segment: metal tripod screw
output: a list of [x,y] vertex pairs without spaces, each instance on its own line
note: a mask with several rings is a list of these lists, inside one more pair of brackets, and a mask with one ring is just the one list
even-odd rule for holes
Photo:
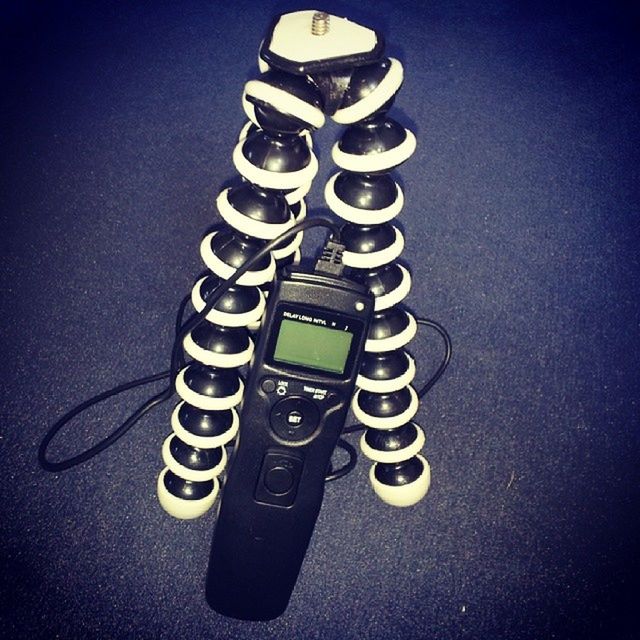
[[312,20],[311,31],[312,35],[316,36],[320,36],[324,35],[329,32],[330,28],[330,16],[327,12],[317,11],[313,15]]

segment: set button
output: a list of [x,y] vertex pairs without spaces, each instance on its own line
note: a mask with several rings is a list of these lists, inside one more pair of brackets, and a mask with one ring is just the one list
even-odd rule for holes
[[286,414],[286,420],[288,425],[295,428],[299,427],[302,423],[303,419],[303,414],[299,411],[293,410]]

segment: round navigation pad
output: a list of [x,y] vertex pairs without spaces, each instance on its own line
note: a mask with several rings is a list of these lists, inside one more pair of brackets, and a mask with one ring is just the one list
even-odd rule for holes
[[320,417],[320,412],[316,404],[308,398],[301,396],[290,396],[281,400],[274,405],[270,414],[270,426],[277,436],[284,440],[293,441],[305,440],[314,433],[318,425]]

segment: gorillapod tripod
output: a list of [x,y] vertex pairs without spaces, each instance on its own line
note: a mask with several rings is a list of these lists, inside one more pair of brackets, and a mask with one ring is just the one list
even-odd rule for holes
[[[338,17],[315,11],[301,11],[280,16],[273,22],[260,50],[259,65],[263,75],[246,83],[242,102],[250,122],[243,128],[232,159],[244,182],[219,193],[216,207],[227,225],[205,237],[199,249],[209,274],[195,283],[190,300],[199,311],[213,291],[266,243],[305,217],[305,197],[319,166],[312,149],[310,132],[324,125],[325,114],[346,127],[331,153],[340,170],[327,183],[324,196],[330,209],[346,222],[341,230],[344,265],[351,268],[351,278],[367,286],[375,296],[375,312],[352,405],[355,417],[367,428],[359,443],[364,454],[373,461],[369,478],[378,497],[395,506],[413,505],[424,497],[430,484],[430,467],[420,452],[426,440],[422,429],[412,420],[419,407],[418,395],[411,384],[416,372],[415,362],[405,348],[417,332],[416,318],[399,304],[410,291],[411,273],[396,261],[404,248],[403,233],[391,223],[405,204],[402,189],[389,173],[411,156],[417,143],[413,134],[387,115],[404,78],[401,62],[383,56],[384,40],[380,33]],[[181,399],[171,416],[172,434],[166,439],[162,452],[166,466],[158,478],[158,496],[165,511],[178,518],[198,518],[214,504],[219,490],[218,477],[226,465],[225,446],[234,439],[240,427],[236,408],[242,400],[243,384],[238,368],[250,362],[254,347],[250,331],[257,329],[266,304],[264,294],[278,269],[297,260],[302,233],[247,272],[232,286],[198,327],[185,338],[184,349],[194,360],[178,373],[175,388]]]
[[[280,274],[299,261],[303,230],[315,226],[329,227],[339,239],[338,263],[350,269],[351,286],[335,278],[336,296],[348,288],[373,295],[373,310],[368,332],[361,335],[356,384],[350,407],[360,424],[342,429],[343,434],[364,430],[360,443],[361,451],[374,462],[368,476],[375,492],[387,504],[400,507],[416,504],[428,493],[431,468],[421,452],[425,441],[424,431],[414,421],[420,399],[443,374],[452,353],[448,333],[437,322],[415,317],[400,305],[411,289],[410,271],[397,262],[404,247],[404,235],[391,221],[402,211],[405,196],[390,172],[411,156],[417,143],[413,134],[387,115],[403,82],[403,68],[398,60],[383,56],[384,40],[379,32],[327,13],[312,10],[283,14],[274,20],[259,50],[260,78],[247,82],[241,102],[250,121],[243,128],[232,158],[242,180],[218,194],[217,208],[225,223],[204,237],[199,252],[209,272],[194,284],[190,299],[197,313],[183,324],[184,300],[180,308],[170,370],[116,387],[76,406],[53,425],[39,446],[39,462],[45,470],[58,472],[84,462],[114,443],[151,409],[177,392],[180,398],[171,415],[172,432],[162,445],[163,468],[156,483],[160,504],[170,515],[183,519],[199,518],[213,506],[220,491],[220,476],[228,465],[225,482],[244,488],[240,440],[247,441],[237,410],[252,401],[243,397],[245,385],[241,370],[253,364],[256,338],[265,320],[266,297],[281,289]],[[350,462],[339,470],[323,469],[307,492],[318,497],[314,507],[303,514],[306,524],[291,532],[281,519],[277,524],[298,550],[290,555],[284,546],[269,560],[255,551],[237,565],[233,559],[246,553],[230,522],[236,502],[224,491],[212,551],[207,588],[208,601],[216,610],[239,618],[266,619],[280,615],[286,606],[319,511],[324,481],[340,478],[354,467],[356,452],[350,444],[341,439],[330,442],[328,457],[335,443],[349,453]],[[47,446],[64,425],[86,409],[128,389],[165,378],[172,380],[168,388],[151,398],[105,440],[68,460],[53,462],[46,458]],[[306,217],[305,198],[319,165],[312,149],[311,133],[324,125],[326,115],[346,127],[331,153],[338,169],[325,186],[325,203],[344,222],[340,227],[324,217]],[[414,360],[405,348],[415,336],[419,323],[438,330],[446,345],[445,359],[429,381],[417,392],[411,385],[417,371]],[[289,510],[301,501],[288,489],[275,489],[266,498],[252,479],[247,501]],[[305,479],[304,462],[293,455],[293,466],[268,468],[270,481],[279,485],[293,473]],[[239,528],[249,547],[263,540],[246,517]],[[224,578],[211,578],[217,564],[224,567]],[[288,393],[271,380],[270,394]],[[275,455],[282,462],[281,451],[268,449],[264,461]],[[226,448],[234,444],[234,456],[229,464]],[[285,419],[303,419],[294,410]],[[245,602],[262,596],[262,604]]]

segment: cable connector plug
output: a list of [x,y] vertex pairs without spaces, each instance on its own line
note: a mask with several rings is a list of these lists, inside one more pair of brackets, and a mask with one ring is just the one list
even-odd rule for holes
[[342,261],[342,256],[345,249],[345,245],[330,238],[326,243],[322,251],[321,257],[317,261],[315,267],[315,272],[318,273],[328,274],[335,277],[341,277],[344,269]]

